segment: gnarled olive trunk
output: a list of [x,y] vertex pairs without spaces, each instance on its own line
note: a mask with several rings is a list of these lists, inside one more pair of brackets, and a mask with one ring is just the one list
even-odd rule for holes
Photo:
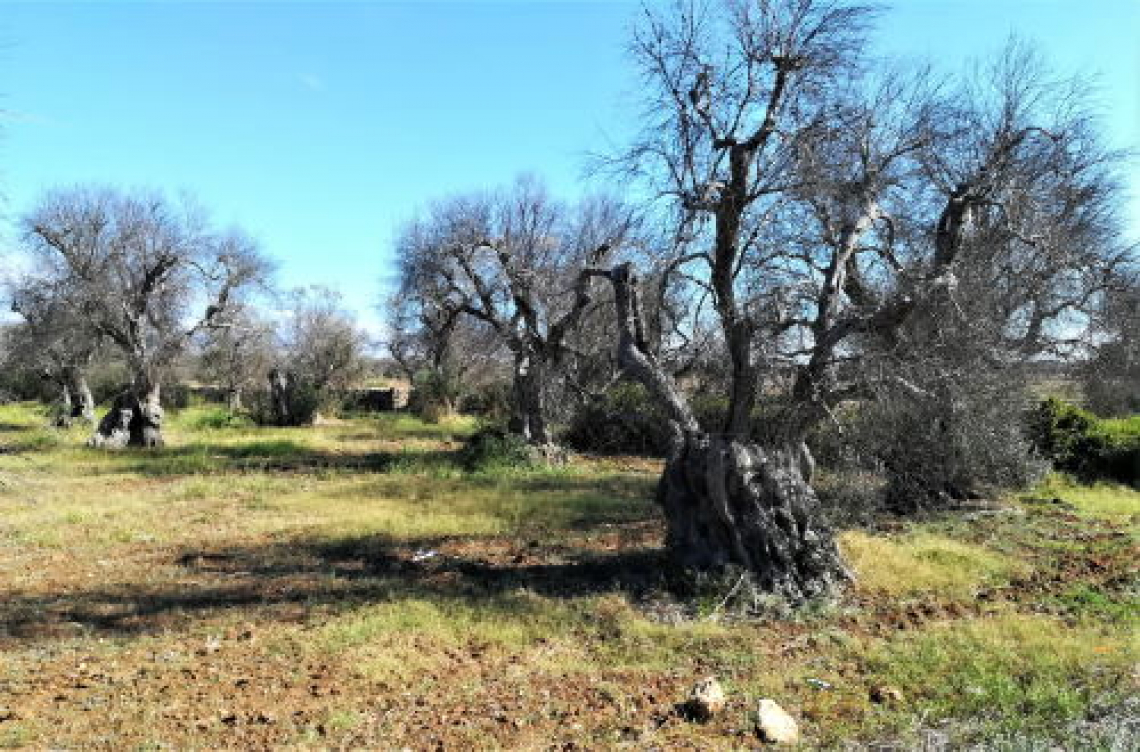
[[801,441],[789,441],[784,448],[764,448],[730,437],[703,433],[679,388],[647,346],[643,334],[637,279],[632,266],[626,263],[606,272],[589,271],[607,277],[613,284],[619,329],[619,360],[625,372],[643,383],[672,420],[676,434],[657,493],[667,521],[667,546],[673,560],[686,568],[714,570],[735,564],[753,575],[756,586],[796,602],[828,592],[850,578],[829,530],[819,517],[817,499],[810,483],[812,461]]
[[160,447],[165,443],[162,434],[163,411],[160,405],[160,390],[158,384],[143,383],[135,385],[115,398],[109,411],[99,423],[95,433],[89,441],[90,446],[109,448],[136,447]]
[[294,425],[293,405],[296,380],[293,374],[278,368],[273,368],[268,375],[272,413],[275,425],[282,426],[289,426]]
[[688,432],[673,450],[658,487],[658,498],[667,519],[667,544],[671,557],[683,567],[712,571],[733,564],[750,572],[759,588],[797,602],[829,592],[849,577],[829,530],[818,519],[818,502],[805,473],[806,458],[799,448],[769,449],[727,438]]
[[524,437],[528,443],[537,446],[546,446],[552,444],[553,440],[546,418],[546,406],[544,390],[546,374],[546,364],[540,356],[534,353],[524,351],[515,355],[514,374],[512,389],[512,415],[509,427],[511,431]]
[[93,423],[95,419],[95,407],[94,400],[83,370],[77,367],[72,367],[67,370],[66,376],[67,380],[67,389],[70,397],[69,416],[73,419],[80,419]]

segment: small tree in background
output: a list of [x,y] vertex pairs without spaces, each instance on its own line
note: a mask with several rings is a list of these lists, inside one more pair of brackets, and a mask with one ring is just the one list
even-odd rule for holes
[[245,408],[243,396],[263,386],[265,378],[274,361],[276,347],[273,328],[252,310],[242,308],[233,314],[226,326],[212,328],[203,333],[198,358],[198,370],[207,380],[217,384],[225,392],[227,406],[232,412]]
[[368,375],[367,351],[370,340],[351,312],[344,307],[339,292],[323,287],[296,288],[288,296],[288,312],[278,327],[278,354],[268,372],[270,405],[262,419],[281,425],[299,425],[311,422],[320,410],[333,407],[350,387],[359,385]]
[[424,217],[408,224],[397,247],[401,260],[401,289],[417,300],[424,328],[445,332],[462,316],[469,317],[494,334],[510,353],[512,394],[510,429],[533,445],[547,448],[553,444],[549,396],[572,360],[583,352],[572,344],[574,332],[599,303],[590,293],[591,278],[579,275],[584,267],[604,262],[631,230],[630,210],[602,197],[569,208],[555,201],[537,180],[522,177],[510,189],[496,193],[459,196],[434,204]]
[[8,331],[6,359],[9,367],[33,372],[59,389],[59,414],[57,419],[62,425],[78,419],[94,423],[95,403],[87,378],[87,371],[102,343],[102,338],[73,306],[74,298],[60,283],[26,275],[10,287],[11,308],[23,319]]
[[88,323],[88,330],[106,339],[122,353],[131,374],[131,384],[116,400],[98,427],[91,443],[102,446],[154,446],[163,444],[160,388],[171,367],[197,333],[226,324],[241,296],[266,278],[270,268],[252,240],[237,230],[216,231],[197,207],[186,203],[174,204],[158,193],[129,193],[109,188],[80,187],[47,193],[24,219],[24,248],[36,266],[42,286],[66,292],[68,308]]

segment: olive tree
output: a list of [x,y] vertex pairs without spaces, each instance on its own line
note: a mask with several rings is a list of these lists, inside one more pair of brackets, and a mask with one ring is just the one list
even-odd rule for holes
[[572,336],[585,315],[598,308],[598,301],[590,294],[591,280],[580,270],[605,262],[630,231],[633,222],[629,211],[613,201],[597,197],[570,208],[554,200],[537,180],[524,177],[508,190],[454,197],[437,203],[406,227],[398,244],[402,277],[401,288],[421,299],[421,316],[439,331],[455,326],[459,317],[470,317],[493,332],[510,353],[512,380],[512,430],[536,446],[547,447],[553,444],[548,398],[551,385],[577,352]]
[[283,367],[316,393],[324,395],[338,393],[358,384],[364,377],[367,370],[366,352],[369,345],[369,336],[358,323],[352,312],[345,307],[339,293],[329,288],[316,286],[294,290],[289,294],[287,315],[282,320],[279,331],[284,356]]
[[219,385],[226,395],[227,406],[232,412],[244,408],[244,395],[262,385],[276,355],[276,346],[273,327],[249,307],[242,306],[234,311],[226,326],[209,328],[202,333],[197,362],[200,372],[207,379]]
[[411,274],[401,280],[401,286],[389,301],[389,332],[386,348],[396,364],[417,391],[420,404],[431,412],[447,416],[458,410],[460,400],[474,388],[494,379],[501,370],[504,349],[500,340],[493,330],[479,321],[440,304],[441,299],[433,282]]
[[[958,89],[925,73],[875,72],[863,55],[873,10],[855,3],[811,0],[743,0],[714,7],[681,2],[670,12],[648,11],[632,45],[644,77],[647,108],[644,131],[614,166],[649,184],[661,199],[653,208],[676,227],[656,266],[684,277],[692,296],[709,299],[727,361],[728,403],[722,425],[704,429],[646,336],[639,269],[631,263],[589,271],[614,285],[621,362],[667,409],[677,429],[658,494],[668,520],[668,545],[679,563],[698,568],[743,567],[762,588],[797,600],[830,590],[848,576],[830,534],[817,518],[811,479],[814,464],[803,440],[842,401],[884,384],[930,399],[938,397],[896,363],[930,363],[931,344],[974,325],[987,328],[986,355],[992,359],[1033,357],[1073,335],[1073,314],[1091,300],[1117,257],[1111,173],[1116,158],[1101,147],[1081,102],[1056,92],[1017,49]],[[785,408],[767,428],[765,445],[753,442],[756,402],[762,386],[781,393]]]
[[60,419],[64,424],[76,419],[94,422],[95,404],[87,379],[87,370],[101,345],[100,337],[74,307],[67,288],[32,273],[13,282],[9,291],[12,309],[22,319],[8,331],[7,356],[10,366],[32,371],[59,389]]
[[207,329],[225,326],[239,297],[266,276],[269,267],[252,240],[238,230],[217,231],[198,208],[187,202],[175,203],[157,193],[124,191],[98,187],[80,187],[49,192],[24,219],[24,246],[46,283],[67,291],[69,307],[82,317],[93,334],[104,338],[123,354],[132,380],[101,421],[91,443],[109,446],[154,446],[162,444],[160,390],[170,368],[196,334]]

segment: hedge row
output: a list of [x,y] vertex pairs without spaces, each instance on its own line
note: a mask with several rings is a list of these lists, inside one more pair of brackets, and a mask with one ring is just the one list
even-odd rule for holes
[[1038,451],[1051,460],[1057,469],[1072,473],[1083,481],[1110,480],[1140,487],[1140,416],[1117,419],[1103,419],[1061,400],[1051,398],[1042,402],[1033,412],[1030,419],[1031,436]]

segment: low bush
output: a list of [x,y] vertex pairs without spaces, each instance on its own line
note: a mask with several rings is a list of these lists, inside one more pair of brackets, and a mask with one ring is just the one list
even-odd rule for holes
[[253,421],[249,416],[234,412],[226,408],[220,407],[207,407],[196,410],[192,415],[187,416],[186,420],[189,427],[199,430],[214,430],[249,427]]
[[[326,410],[338,411],[340,404],[331,395],[323,394],[304,382],[296,383],[290,392],[289,419],[286,425],[297,426],[311,424],[319,412]],[[259,389],[249,394],[247,403],[250,418],[258,425],[278,425],[282,423],[274,410],[272,397],[268,389]]]
[[853,414],[846,436],[855,454],[873,465],[888,480],[884,489],[886,506],[903,514],[922,509],[950,506],[964,500],[1025,487],[1037,481],[1047,468],[1034,451],[1019,417],[1023,410],[1021,393],[1000,383],[972,385],[972,389],[942,388],[936,397],[913,397],[900,393],[866,404]]
[[1083,481],[1111,480],[1137,487],[1140,483],[1140,416],[1117,419],[1104,419],[1056,398],[1050,398],[1040,403],[1032,412],[1029,419],[1030,434],[1037,451],[1051,461],[1058,470],[1071,473]]
[[469,472],[530,467],[534,461],[534,455],[523,437],[508,431],[501,426],[490,425],[479,429],[465,442],[458,454],[460,464]]
[[639,384],[624,383],[610,390],[602,399],[586,403],[576,411],[562,437],[564,443],[575,450],[603,454],[621,454],[663,456],[668,449],[669,433],[666,417],[651,401],[644,387]]

